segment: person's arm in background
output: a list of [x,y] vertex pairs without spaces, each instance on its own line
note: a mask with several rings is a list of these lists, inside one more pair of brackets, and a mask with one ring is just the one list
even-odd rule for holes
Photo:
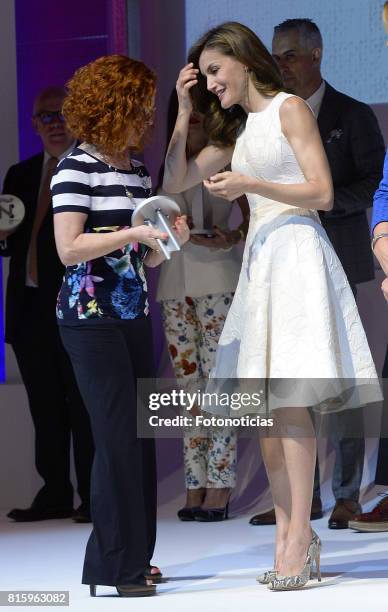
[[215,225],[214,230],[214,238],[209,238],[198,235],[192,235],[190,240],[195,244],[201,246],[205,246],[209,248],[218,249],[230,250],[233,246],[238,244],[241,240],[245,240],[248,231],[250,211],[248,202],[246,197],[244,194],[235,200],[240,208],[243,219],[239,226],[235,229],[231,230],[223,230]]
[[[379,235],[383,234],[387,234],[387,236],[383,236],[376,241],[374,247],[373,251],[381,266],[386,276],[388,276],[388,152],[385,157],[383,177],[375,194],[373,203],[372,224],[371,222],[372,237],[375,238]],[[388,300],[388,277],[383,282],[381,287],[386,300]]]
[[[18,231],[23,224],[23,222],[14,230],[9,232],[0,231],[0,256],[7,257],[12,256],[13,247],[16,240],[17,242]],[[11,166],[8,171],[4,180],[2,193],[7,194],[16,195],[18,191],[17,188],[17,178],[15,170],[15,166]]]
[[324,213],[324,218],[343,217],[348,216],[365,211],[372,206],[373,196],[381,177],[381,171],[385,150],[384,140],[375,115],[369,106],[365,104],[354,106],[346,116],[349,123],[349,140],[351,148],[351,153],[357,172],[358,179],[349,185],[334,188],[334,204],[332,210]]

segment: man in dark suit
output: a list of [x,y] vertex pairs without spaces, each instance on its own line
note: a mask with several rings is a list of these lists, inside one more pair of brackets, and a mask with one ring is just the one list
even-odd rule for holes
[[[12,234],[0,232],[0,255],[10,258],[10,264],[6,303],[6,341],[12,345],[26,390],[35,431],[35,460],[37,471],[45,482],[28,509],[12,509],[7,516],[16,521],[31,521],[72,516],[76,522],[88,522],[90,518],[90,474],[94,451],[89,419],[78,390],[70,362],[61,344],[55,316],[55,305],[64,270],[56,251],[51,206],[50,181],[58,161],[69,153],[74,146],[74,139],[67,129],[61,111],[66,92],[61,88],[52,87],[43,91],[34,103],[33,125],[42,140],[44,151],[11,167],[4,180],[3,193],[15,195],[23,201],[26,211],[22,224]],[[70,447],[71,437],[73,442],[75,467],[81,506],[73,511],[73,488],[70,481]]]
[[[385,151],[383,138],[374,114],[369,106],[337,91],[322,79],[321,70],[322,48],[322,38],[318,27],[310,19],[291,19],[275,27],[272,45],[272,53],[279,66],[287,89],[306,100],[317,118],[320,132],[331,170],[334,187],[334,205],[332,211],[320,213],[321,221],[344,268],[355,297],[357,293],[357,284],[374,279],[374,266],[370,243],[369,227],[366,212],[372,205],[373,195],[379,183]],[[332,485],[336,503],[329,520],[329,527],[333,529],[348,528],[348,522],[362,512],[358,501],[363,468],[365,443],[363,433],[362,410],[330,416],[330,438],[335,450],[335,462]],[[311,518],[319,518],[323,515],[320,491],[319,465],[317,460]],[[255,525],[274,523],[274,510],[267,513],[256,515],[249,521]]]

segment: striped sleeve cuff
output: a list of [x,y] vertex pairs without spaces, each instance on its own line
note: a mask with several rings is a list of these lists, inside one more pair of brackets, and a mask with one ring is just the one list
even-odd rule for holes
[[55,174],[52,179],[51,184],[52,202],[54,214],[61,212],[80,212],[88,214],[91,206],[91,188],[89,184],[89,175],[85,172],[75,170],[73,166],[69,167],[69,158],[65,158],[59,165]]

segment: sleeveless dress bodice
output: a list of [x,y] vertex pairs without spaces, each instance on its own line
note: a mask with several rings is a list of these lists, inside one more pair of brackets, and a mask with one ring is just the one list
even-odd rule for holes
[[[352,291],[340,262],[321,224],[317,211],[281,203],[259,195],[247,193],[251,213],[238,286],[221,335],[208,390],[217,391],[217,381],[236,379],[289,379],[303,381],[315,379],[360,381],[355,402],[336,402],[336,409],[354,407],[354,403],[374,401],[380,397],[377,383],[363,385],[365,380],[376,381],[377,375]],[[287,184],[302,183],[306,180],[289,142],[282,132],[279,111],[281,104],[291,95],[280,91],[263,111],[249,114],[245,126],[238,135],[232,160],[232,170],[271,182]],[[297,400],[304,405],[319,404],[326,398],[324,389],[321,398],[316,397],[320,392],[313,388],[314,401],[298,392]]]
[[[305,183],[305,178],[288,141],[282,132],[279,113],[279,109],[284,100],[293,96],[284,92],[279,92],[262,112],[248,113],[245,128],[239,136],[236,143],[232,163],[232,170],[270,182],[285,184]],[[268,215],[274,217],[284,214],[302,214],[313,218],[319,222],[319,216],[317,211],[297,208],[256,194],[247,193],[247,197],[252,215],[262,219]]]

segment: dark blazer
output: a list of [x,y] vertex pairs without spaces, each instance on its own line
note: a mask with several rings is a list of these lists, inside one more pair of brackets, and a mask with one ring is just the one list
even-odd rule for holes
[[[3,192],[17,196],[23,201],[26,209],[25,218],[14,234],[8,237],[6,249],[0,247],[0,256],[11,256],[6,300],[6,321],[5,338],[7,343],[12,343],[16,335],[19,323],[23,314],[23,305],[25,289],[26,267],[27,256],[37,203],[43,166],[44,155],[41,153],[17,164],[10,168],[4,180]],[[47,323],[55,323],[55,308],[57,295],[60,287],[64,271],[64,267],[60,261],[57,253],[55,244],[52,212],[50,208],[43,222],[38,236],[37,249],[39,284],[39,297],[41,301],[42,312],[47,315]]]
[[337,91],[326,82],[326,88],[318,118],[318,125],[328,159],[333,179],[334,189],[334,205],[332,211],[320,213],[322,223],[346,272],[351,285],[374,279],[374,265],[370,242],[370,234],[366,211],[373,204],[373,196],[381,178],[385,152],[384,140],[372,109],[367,105]]

